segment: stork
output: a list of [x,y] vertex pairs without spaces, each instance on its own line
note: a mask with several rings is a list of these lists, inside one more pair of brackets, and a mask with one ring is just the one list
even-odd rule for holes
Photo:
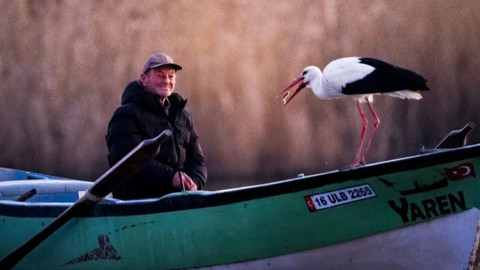
[[[282,91],[284,105],[291,101],[294,96],[303,88],[310,88],[318,99],[332,99],[350,97],[354,99],[361,117],[362,123],[362,129],[360,137],[360,144],[356,152],[354,163],[349,166],[351,168],[366,164],[365,158],[373,138],[380,124],[380,120],[372,105],[373,101],[373,95],[383,94],[402,99],[409,99],[420,100],[422,96],[419,91],[429,90],[424,77],[412,71],[374,58],[356,57],[348,57],[335,60],[331,62],[324,68],[323,73],[317,66],[309,66],[304,69],[301,75],[297,78]],[[368,121],[361,103],[366,103],[374,121],[372,130],[365,141],[365,135],[368,125]],[[293,92],[289,90],[298,83],[299,85]]]

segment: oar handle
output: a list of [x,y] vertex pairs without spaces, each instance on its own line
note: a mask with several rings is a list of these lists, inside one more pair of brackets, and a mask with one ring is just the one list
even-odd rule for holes
[[32,189],[28,191],[19,196],[16,201],[21,202],[23,202],[27,200],[33,196],[37,194],[37,190],[36,189]]
[[131,175],[137,171],[148,161],[157,155],[160,149],[161,143],[173,133],[169,130],[166,130],[158,136],[152,139],[146,140],[141,143],[94,182],[91,188],[77,201],[63,212],[51,223],[35,235],[24,244],[15,250],[0,261],[0,269],[10,269],[13,267],[36,247],[73,217],[81,210],[95,203],[101,198],[105,197],[109,193],[118,186],[125,182]]

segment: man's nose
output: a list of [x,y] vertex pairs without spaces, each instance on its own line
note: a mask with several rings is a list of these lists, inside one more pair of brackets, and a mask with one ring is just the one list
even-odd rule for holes
[[169,82],[170,80],[169,76],[167,75],[161,75],[160,77],[162,81]]

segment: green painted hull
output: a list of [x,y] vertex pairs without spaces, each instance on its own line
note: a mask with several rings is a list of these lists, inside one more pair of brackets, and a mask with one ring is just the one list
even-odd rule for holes
[[[348,171],[323,173],[269,184],[214,192],[195,192],[172,194],[159,199],[143,200],[127,202],[109,199],[94,206],[88,211],[70,221],[42,243],[17,265],[18,269],[141,269],[165,269],[190,268],[228,264],[291,254],[325,247],[400,229],[480,207],[480,181],[478,174],[480,167],[480,144],[458,149],[374,164]],[[15,202],[4,200],[0,202],[0,258],[6,256],[48,224],[72,203]]]

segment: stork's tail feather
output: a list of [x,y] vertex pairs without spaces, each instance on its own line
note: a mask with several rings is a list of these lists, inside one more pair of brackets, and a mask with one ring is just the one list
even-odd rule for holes
[[418,100],[422,99],[422,95],[419,93],[414,91],[406,90],[401,90],[403,91],[399,91],[387,93],[386,94],[390,95],[390,96],[402,99],[413,99]]

